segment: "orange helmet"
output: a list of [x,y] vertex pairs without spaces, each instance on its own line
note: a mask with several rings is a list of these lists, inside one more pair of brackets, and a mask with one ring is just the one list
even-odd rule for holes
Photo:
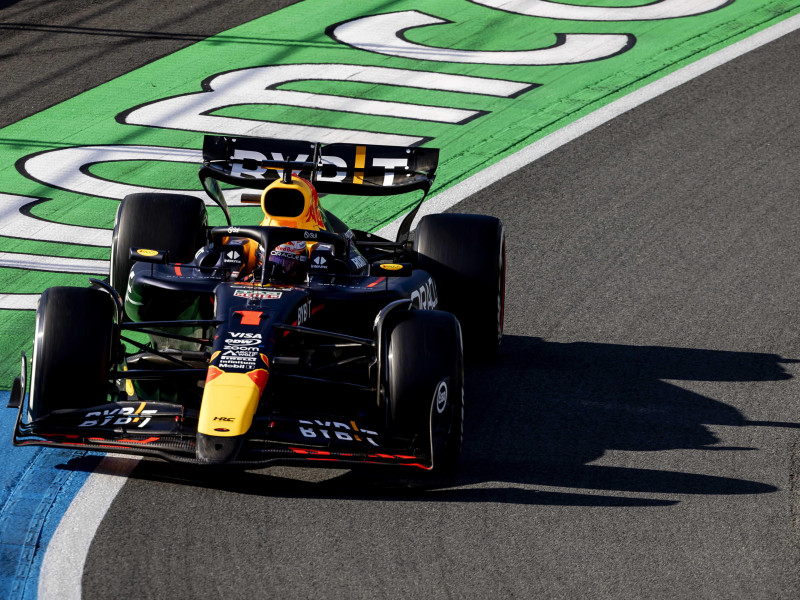
[[292,175],[291,182],[287,183],[280,179],[273,181],[263,192],[261,198],[261,206],[265,216],[260,225],[264,226],[276,226],[315,230],[322,230],[326,229],[321,210],[318,195],[313,185],[308,181],[300,177]]

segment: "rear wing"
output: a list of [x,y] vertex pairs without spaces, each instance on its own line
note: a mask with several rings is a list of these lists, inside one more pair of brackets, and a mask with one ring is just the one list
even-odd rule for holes
[[204,140],[201,179],[205,175],[233,185],[255,189],[263,189],[274,180],[283,177],[288,165],[294,173],[311,181],[320,193],[364,195],[389,195],[429,189],[433,181],[438,163],[438,149],[337,143],[327,144],[288,140],[219,136],[206,135]]
[[282,178],[288,181],[290,172],[309,180],[320,193],[352,195],[394,195],[420,190],[424,192],[419,204],[409,213],[401,226],[399,236],[406,233],[433,182],[438,164],[439,149],[432,148],[406,147],[340,143],[325,144],[291,140],[206,135],[204,139],[203,162],[199,175],[204,188],[211,198],[223,208],[230,224],[229,212],[218,183],[223,182],[234,186],[262,190],[273,181]]

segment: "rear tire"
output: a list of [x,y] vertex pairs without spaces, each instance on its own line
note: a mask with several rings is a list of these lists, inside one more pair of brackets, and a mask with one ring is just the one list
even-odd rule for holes
[[423,216],[416,231],[414,247],[418,254],[418,265],[432,275],[436,283],[440,309],[454,313],[463,327],[465,350],[469,356],[494,356],[498,351],[503,331],[505,292],[505,238],[503,225],[498,218],[481,215],[443,213]]
[[117,213],[112,237],[110,283],[124,300],[128,277],[133,263],[129,257],[130,246],[168,251],[170,262],[184,263],[190,262],[198,249],[206,243],[207,211],[201,199],[192,196],[163,193],[138,193],[126,196],[121,202]]
[[37,420],[58,409],[99,406],[105,402],[110,388],[109,371],[112,365],[113,350],[119,342],[114,323],[116,308],[110,294],[95,288],[52,287],[44,291],[40,299],[36,317],[31,391],[29,401],[29,420]]
[[433,472],[440,476],[455,472],[461,450],[463,430],[463,357],[460,325],[454,315],[441,311],[415,310],[398,314],[389,334],[386,376],[387,380],[387,417],[389,428],[398,433],[415,435],[427,445],[431,445],[431,429],[433,429]]

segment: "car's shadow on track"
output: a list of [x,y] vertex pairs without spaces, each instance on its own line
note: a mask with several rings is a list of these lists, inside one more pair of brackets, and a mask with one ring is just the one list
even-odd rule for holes
[[[773,485],[748,480],[681,472],[587,464],[611,450],[646,451],[712,448],[721,451],[744,451],[756,449],[721,447],[707,425],[747,426],[746,418],[733,407],[669,383],[664,380],[745,382],[776,381],[792,378],[781,365],[792,361],[777,355],[678,348],[629,346],[592,343],[554,343],[535,338],[506,336],[500,357],[491,364],[467,367],[465,443],[460,471],[453,482],[431,489],[410,488],[395,480],[393,470],[347,472],[297,478],[297,470],[276,468],[253,472],[200,470],[156,461],[143,461],[131,477],[273,496],[464,502],[484,502],[592,506],[655,506],[675,504],[678,500],[614,494],[753,494],[777,491]],[[587,489],[584,493],[535,489],[531,487]]]
[[776,491],[774,486],[752,481],[671,471],[589,465],[608,450],[647,451],[712,448],[719,451],[743,451],[756,449],[721,447],[707,425],[747,426],[747,420],[734,408],[722,402],[673,385],[666,380],[740,382],[777,381],[792,378],[781,365],[792,361],[777,355],[664,347],[630,346],[593,343],[555,343],[532,338],[510,336],[505,339],[501,358],[491,366],[474,366],[469,373],[466,404],[470,408],[461,482],[497,481],[595,490],[668,494],[749,494]]

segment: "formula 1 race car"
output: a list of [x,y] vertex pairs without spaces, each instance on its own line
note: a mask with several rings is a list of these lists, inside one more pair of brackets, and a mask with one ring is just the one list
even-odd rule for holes
[[[204,201],[193,196],[162,193],[132,194],[121,202],[114,225],[109,283],[93,279],[90,288],[54,287],[43,292],[37,312],[29,401],[24,401],[27,377],[26,358],[10,402],[20,408],[13,439],[15,445],[40,445],[152,455],[176,462],[257,466],[285,463],[342,467],[369,464],[397,465],[437,473],[453,472],[462,446],[464,349],[478,360],[495,355],[502,335],[505,279],[505,232],[499,219],[480,215],[438,214],[423,217],[411,241],[410,226],[430,187],[439,161],[436,149],[206,136],[200,178],[205,190],[224,212],[229,225],[209,228]],[[383,195],[422,190],[422,199],[403,221],[395,242],[350,228],[320,205],[317,193]],[[233,225],[220,183],[233,186],[242,203],[260,203],[265,217],[259,226]]]

